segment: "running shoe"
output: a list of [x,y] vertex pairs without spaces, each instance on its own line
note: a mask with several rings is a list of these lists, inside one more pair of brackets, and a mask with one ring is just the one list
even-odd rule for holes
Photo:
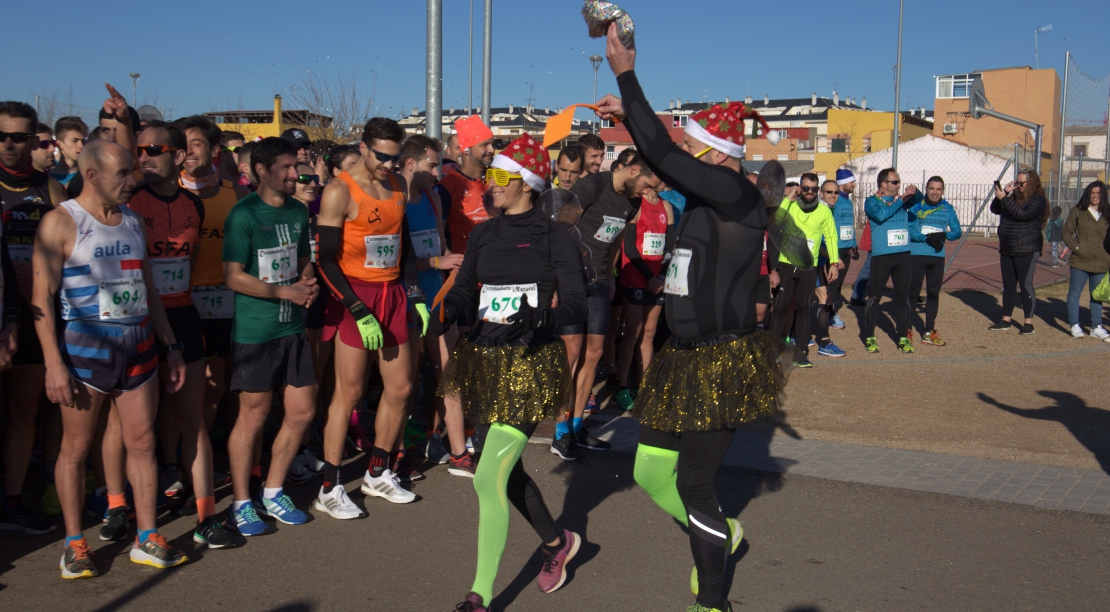
[[607,451],[611,449],[611,444],[592,435],[584,427],[575,434],[575,442],[578,447],[583,449],[595,451]]
[[184,501],[181,506],[177,510],[177,515],[182,517],[189,516],[193,516],[197,514],[196,498],[194,493],[190,492],[189,496]]
[[262,510],[260,514],[267,515],[283,523],[291,525],[297,525],[304,524],[307,520],[307,515],[296,507],[291,499],[282,491],[275,498],[262,497]]
[[480,453],[483,446],[482,432],[476,429],[472,434],[467,437],[466,446],[469,452],[474,453]]
[[913,353],[914,351],[911,339],[907,337],[901,337],[898,342],[898,346],[899,350],[903,353]]
[[577,447],[574,434],[567,433],[554,440],[551,445],[550,449],[553,454],[555,454],[565,461],[574,461],[582,459],[584,457],[581,452]]
[[304,452],[295,456],[294,461],[300,463],[307,471],[317,475],[321,474],[324,470],[325,464],[315,454],[310,448],[306,448]]
[[[739,520],[734,518],[726,518],[726,522],[729,530],[730,544],[730,550],[729,555],[734,554],[737,550],[743,538],[743,528]],[[695,565],[693,569],[690,580],[690,588],[692,593],[697,595],[699,591],[699,587],[697,577],[697,569]]]
[[876,338],[874,336],[868,337],[865,341],[865,349],[867,352],[872,354],[879,353],[880,351]]
[[808,358],[808,356],[803,356],[798,360],[793,362],[793,365],[798,368],[806,369],[813,368],[813,364]]
[[595,394],[591,393],[588,399],[586,406],[584,410],[584,414],[599,414],[601,410],[599,403]]
[[322,486],[313,506],[317,510],[323,512],[334,518],[342,520],[358,519],[365,516],[362,510],[350,500],[343,486],[336,484],[330,493],[325,493]]
[[483,605],[483,601],[481,596],[473,592],[467,594],[465,601],[458,604],[454,610],[454,612],[487,612],[488,609]]
[[402,487],[396,475],[391,470],[385,469],[380,477],[376,478],[372,477],[369,471],[365,474],[361,488],[362,492],[369,496],[382,498],[392,503],[398,504],[413,503],[416,499],[416,495]]
[[67,579],[75,579],[99,576],[92,558],[92,553],[85,540],[81,539],[70,543],[65,548],[60,561],[60,567],[62,578]]
[[1110,338],[1110,334],[1100,325],[1100,326],[1093,328],[1090,333],[1090,336],[1097,339],[1104,340]]
[[41,506],[44,514],[48,516],[58,516],[61,512],[60,501],[58,497],[56,485],[50,482],[45,488],[41,500]]
[[617,390],[614,399],[620,409],[624,411],[629,411],[633,409],[634,405],[634,400],[631,391],[627,388]]
[[122,541],[128,538],[129,530],[128,506],[120,506],[109,510],[100,530],[100,539],[104,541]]
[[946,343],[935,330],[924,333],[922,337],[922,343],[935,346],[946,346]]
[[290,464],[285,477],[285,482],[292,485],[297,485],[305,483],[313,479],[316,475],[311,472],[300,462],[294,459]]
[[846,326],[843,320],[837,314],[833,314],[830,323],[830,329],[844,329]]
[[108,510],[108,501],[107,494],[97,495],[90,493],[86,495],[85,512],[99,520],[103,521]]
[[450,454],[443,444],[442,438],[439,433],[433,433],[428,439],[425,445],[425,455],[428,462],[435,464],[443,464],[449,462]]
[[988,327],[988,331],[1006,331],[1011,330],[1013,326],[1010,321],[1001,321],[993,326]]
[[234,537],[219,519],[218,515],[212,515],[205,518],[205,520],[199,523],[194,532],[193,538],[195,542],[211,549],[219,549],[223,548],[234,547],[236,543]]
[[1082,327],[1078,324],[1071,327],[1070,332],[1073,338],[1084,338],[1086,334],[1084,332]]
[[181,494],[184,488],[184,484],[181,477],[181,472],[177,466],[171,465],[163,468],[159,477],[160,490],[168,497],[175,497]]
[[1033,324],[1025,324],[1020,328],[1019,335],[1031,335],[1035,333],[1035,330]]
[[392,468],[394,473],[399,479],[402,482],[410,483],[426,479],[426,476],[414,467],[406,454],[400,458]]
[[818,354],[822,356],[831,357],[842,357],[846,355],[846,351],[841,349],[831,341],[830,341],[818,349]]
[[0,530],[9,531],[20,531],[28,534],[37,535],[45,534],[54,531],[56,527],[53,522],[33,510],[23,503],[19,503],[13,507],[6,504],[0,504]]
[[229,483],[231,479],[229,474],[223,472],[217,471],[213,471],[213,480],[214,486],[218,486]]
[[811,338],[808,343],[807,347],[812,347],[817,346],[817,344],[815,340]]
[[563,546],[553,553],[549,552],[545,547],[543,548],[544,562],[537,580],[538,587],[545,593],[550,593],[558,589],[564,584],[567,575],[566,565],[577,553],[581,544],[581,538],[574,532],[564,529],[563,534],[564,542]]
[[703,605],[699,603],[695,603],[695,605],[687,608],[687,612],[732,612],[731,603],[726,603],[726,607],[724,609],[716,608],[710,608]]
[[139,545],[137,541],[130,551],[130,560],[135,563],[146,565],[160,569],[166,569],[186,563],[189,559],[185,554],[171,546],[166,541],[159,533],[152,533],[144,543]]
[[228,523],[234,527],[242,536],[257,536],[266,533],[267,527],[265,523],[261,520],[253,502],[248,501],[237,511],[233,510],[234,504],[228,507]]
[[465,454],[460,458],[456,459],[455,457],[448,455],[448,473],[452,475],[463,477],[473,478],[476,470],[477,464],[469,454]]

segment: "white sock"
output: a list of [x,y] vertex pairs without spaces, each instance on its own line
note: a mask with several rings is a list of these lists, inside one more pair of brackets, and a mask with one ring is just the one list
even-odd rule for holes
[[282,487],[276,488],[263,488],[263,496],[266,498],[273,499],[279,496],[282,491]]
[[232,502],[232,508],[233,512],[237,512],[241,509],[244,504],[250,503],[250,500],[236,500]]

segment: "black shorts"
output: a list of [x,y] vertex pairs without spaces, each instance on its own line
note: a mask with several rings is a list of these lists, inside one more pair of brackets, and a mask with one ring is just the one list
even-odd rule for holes
[[233,322],[233,318],[225,319],[202,319],[201,327],[204,343],[204,359],[211,359],[215,357],[227,357],[231,356],[232,344],[231,337]]
[[609,286],[594,282],[586,286],[587,295],[588,317],[587,322],[566,326],[556,331],[560,335],[580,335],[584,334],[597,335],[606,335],[608,331],[610,314]]
[[231,391],[246,392],[263,392],[276,390],[288,386],[298,388],[314,385],[316,381],[310,342],[305,333],[300,332],[258,344],[242,344],[233,342],[232,349],[233,371],[229,387]]
[[[205,355],[205,346],[201,326],[202,321],[197,308],[193,305],[166,308],[165,312],[171,328],[177,341],[183,344],[182,356],[184,363],[189,364],[203,359]],[[159,356],[163,361],[166,357],[165,348],[159,342]]]
[[756,303],[768,305],[772,304],[772,293],[769,279],[769,275],[760,275],[755,287]]
[[661,291],[659,294],[652,294],[649,290],[640,288],[623,288],[619,291],[623,294],[624,301],[631,305],[638,306],[660,306],[664,304],[665,296]]
[[[12,357],[12,365],[44,365],[44,357],[35,326],[32,310],[20,296],[20,312],[18,334],[18,350]],[[56,329],[61,329],[62,325],[59,320],[56,324]]]
[[327,306],[328,300],[326,295],[320,295],[308,309],[302,309],[302,315],[304,323],[306,329],[315,330],[319,330],[324,327],[326,306]]

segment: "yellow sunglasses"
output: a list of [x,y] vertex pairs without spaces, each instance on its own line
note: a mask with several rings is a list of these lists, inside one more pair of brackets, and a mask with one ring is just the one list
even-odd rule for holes
[[695,159],[699,159],[707,153],[712,150],[713,150],[713,147],[707,147],[707,148],[698,153],[693,156]]
[[492,181],[497,185],[503,187],[507,186],[509,184],[510,180],[523,178],[521,174],[515,174],[503,169],[495,168],[488,168],[486,174],[486,181],[488,182]]

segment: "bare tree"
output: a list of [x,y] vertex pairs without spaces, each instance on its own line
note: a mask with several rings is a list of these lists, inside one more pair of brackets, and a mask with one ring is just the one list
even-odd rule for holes
[[372,81],[368,91],[359,86],[359,71],[357,64],[351,72],[336,69],[332,72],[312,70],[294,60],[297,76],[293,78],[287,86],[274,88],[282,91],[286,101],[286,107],[291,111],[304,111],[327,119],[318,120],[309,116],[299,118],[305,126],[320,128],[324,133],[324,137],[339,143],[355,141],[362,125],[372,114],[376,89],[376,76]]

